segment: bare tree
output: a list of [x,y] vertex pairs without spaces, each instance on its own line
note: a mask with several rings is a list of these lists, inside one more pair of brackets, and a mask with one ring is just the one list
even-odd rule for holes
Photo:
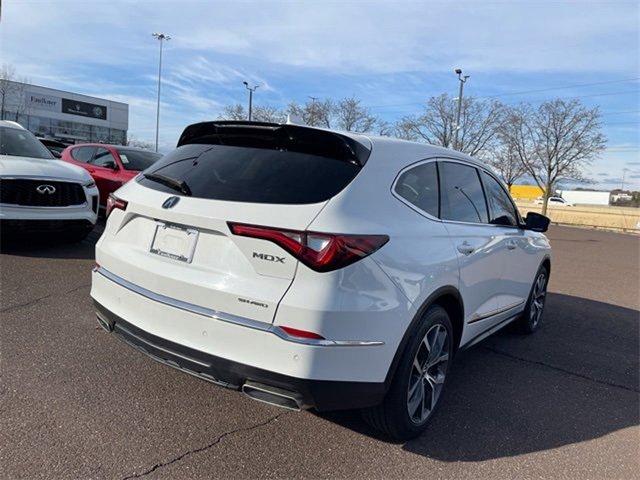
[[[497,136],[503,120],[504,107],[500,102],[492,100],[483,101],[467,96],[463,101],[458,142],[460,151],[469,155],[481,157],[487,154],[497,143]],[[446,94],[431,98],[427,101],[424,111],[421,115],[404,117],[396,125],[396,130],[400,137],[410,140],[422,141],[432,144],[447,147],[451,146],[455,135],[456,111],[457,106],[456,101]]]
[[[282,123],[286,121],[286,115],[283,111],[271,106],[253,106],[252,119],[254,121],[276,123]],[[223,120],[246,121],[248,118],[248,112],[242,104],[232,104],[224,107],[223,112],[219,115],[219,119]]]
[[377,120],[366,107],[362,106],[361,101],[353,97],[349,97],[343,99],[338,102],[335,109],[336,123],[337,128],[345,131],[364,132],[370,132],[376,124]]
[[375,126],[375,131],[378,135],[383,136],[390,136],[388,137],[394,136],[394,125],[387,121],[382,119],[377,119]]
[[258,106],[253,109],[252,117],[255,121],[259,121],[273,123],[284,123],[286,120],[286,114],[280,110],[275,107],[269,106]]
[[13,92],[15,75],[15,69],[12,65],[4,64],[0,68],[0,120],[4,119],[5,106],[8,96]]
[[28,105],[25,96],[26,84],[29,80],[25,77],[17,77],[14,66],[7,64],[3,64],[0,68],[0,119],[8,119],[17,121],[20,115],[28,113]]
[[220,114],[219,119],[224,120],[237,120],[235,121],[247,120],[248,116],[247,112],[244,107],[240,104],[232,104],[224,107],[223,112]]
[[525,104],[511,109],[504,125],[505,134],[510,146],[524,166],[527,172],[544,192],[544,199],[542,213],[546,215],[548,199],[552,195],[557,183],[563,179],[579,180],[583,178],[584,167],[597,157],[605,147],[606,139],[601,132],[600,112],[598,108],[587,108],[577,99],[567,101],[560,99],[544,102],[537,109]]
[[330,99],[319,100],[317,99],[311,99],[303,105],[298,104],[295,102],[291,102],[287,108],[287,113],[298,117],[302,119],[306,125],[327,128],[331,128],[335,108],[335,103]]
[[414,141],[418,141],[419,137],[418,133],[416,132],[414,119],[409,117],[404,117],[397,122],[393,127],[393,135],[398,138],[405,140]]
[[154,150],[154,146],[152,143],[142,140],[139,139],[131,135],[130,134],[125,144],[128,146],[149,150]]
[[519,157],[514,146],[509,143],[503,135],[499,144],[494,150],[491,155],[487,157],[487,161],[501,177],[510,190],[513,184],[526,173],[526,169]]

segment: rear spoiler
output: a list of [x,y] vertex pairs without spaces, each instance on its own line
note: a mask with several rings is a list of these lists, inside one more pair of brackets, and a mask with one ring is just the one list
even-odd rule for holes
[[197,123],[187,126],[179,138],[177,147],[189,144],[202,144],[236,146],[291,151],[330,158],[355,164],[361,166],[365,164],[371,152],[370,147],[350,137],[334,132],[304,126],[263,122],[233,121],[213,121]]

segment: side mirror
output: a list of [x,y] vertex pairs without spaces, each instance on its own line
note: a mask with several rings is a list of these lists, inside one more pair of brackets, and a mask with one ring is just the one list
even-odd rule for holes
[[529,212],[525,219],[525,229],[543,233],[547,231],[550,223],[550,219],[543,215],[539,214],[535,212]]
[[54,150],[50,150],[51,154],[57,159],[58,159],[62,158],[62,154],[59,152]]
[[103,167],[106,168],[114,170],[117,170],[118,168],[116,163],[114,162],[116,161],[108,161],[103,164]]

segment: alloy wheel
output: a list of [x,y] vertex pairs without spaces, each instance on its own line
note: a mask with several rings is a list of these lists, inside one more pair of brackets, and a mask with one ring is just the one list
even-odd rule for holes
[[546,296],[546,289],[547,285],[546,276],[544,273],[540,273],[534,285],[532,294],[530,310],[530,319],[532,327],[536,327],[540,321],[543,312]]
[[407,409],[412,422],[416,424],[423,424],[434,410],[443,388],[449,359],[449,336],[446,328],[441,324],[436,324],[429,329],[423,339],[415,355],[411,369],[407,397]]

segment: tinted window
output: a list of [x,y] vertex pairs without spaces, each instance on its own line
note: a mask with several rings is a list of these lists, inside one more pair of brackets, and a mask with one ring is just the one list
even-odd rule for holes
[[32,133],[26,130],[16,128],[0,127],[0,155],[15,156],[19,156],[43,159],[53,159],[52,155]]
[[71,154],[74,160],[85,163],[91,160],[96,149],[95,147],[79,147],[71,150]]
[[141,171],[146,169],[162,157],[162,155],[154,152],[129,149],[117,149],[124,169],[128,170]]
[[109,168],[114,168],[117,164],[113,156],[110,151],[104,148],[97,148],[96,153],[94,157],[89,163],[102,167]]
[[477,223],[488,223],[488,217],[484,195],[477,171],[474,167],[458,163],[442,162],[440,166],[441,196],[441,219]]
[[294,204],[316,203],[329,199],[345,187],[357,174],[361,167],[349,162],[292,151],[218,145],[190,144],[180,147],[162,158],[145,173],[165,177],[160,179],[140,178],[139,182],[148,187],[176,194],[176,189],[167,184],[167,180],[182,182],[195,197],[222,200],[259,203]]
[[499,183],[493,177],[482,171],[482,175],[489,208],[490,218],[489,222],[493,224],[502,225],[507,225],[518,226],[518,216],[513,204],[505,191]]
[[407,171],[402,174],[397,181],[395,189],[396,193],[412,204],[424,211],[438,218],[438,180],[436,162],[431,162],[422,164]]

